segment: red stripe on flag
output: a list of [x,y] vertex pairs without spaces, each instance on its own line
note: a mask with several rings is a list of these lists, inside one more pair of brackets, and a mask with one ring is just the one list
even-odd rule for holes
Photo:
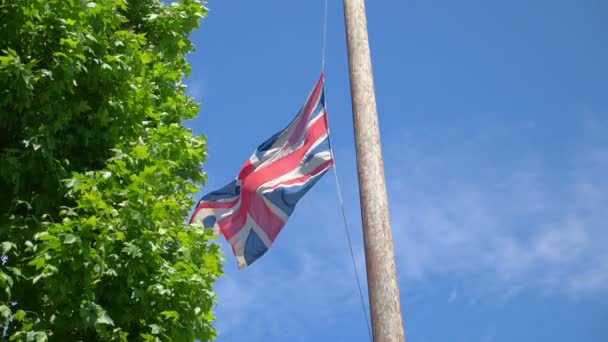
[[316,176],[320,173],[330,168],[333,164],[333,160],[331,160],[319,165],[314,171],[309,174],[296,178],[280,182],[265,190],[265,192],[274,190],[281,186],[286,186],[294,184],[301,182],[306,181],[311,178]]
[[274,241],[282,228],[286,223],[270,209],[261,195],[256,194],[252,199],[252,203],[250,209],[250,215],[260,228],[262,228],[271,242],[275,242]]
[[241,180],[245,179],[248,176],[255,170],[255,166],[251,163],[251,160],[248,160],[242,168],[239,174],[238,179]]
[[305,105],[303,109],[303,115],[300,119],[295,130],[288,140],[286,147],[291,147],[299,138],[305,129],[307,125],[312,112],[317,105],[319,101],[320,95],[323,88],[324,78],[322,73],[309,99]]
[[223,219],[218,222],[220,229],[226,238],[229,240],[235,235],[242,229],[243,229],[246,222],[247,216],[247,209],[246,196],[242,196],[242,201],[240,207],[232,214]]
[[315,142],[324,135],[327,134],[327,128],[325,120],[317,120],[308,131],[303,145],[289,154],[272,163],[265,166],[257,170],[244,180],[242,188],[244,192],[246,188],[250,191],[254,191],[262,185],[271,180],[291,171],[301,163],[304,156]]

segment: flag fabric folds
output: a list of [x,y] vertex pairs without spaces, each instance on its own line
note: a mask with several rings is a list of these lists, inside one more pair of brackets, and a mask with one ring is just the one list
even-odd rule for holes
[[300,199],[320,178],[334,164],[330,150],[328,124],[324,96],[324,78],[322,74],[316,85],[298,114],[285,129],[273,135],[259,146],[242,168],[237,178],[222,188],[207,194],[200,199],[189,223],[200,222],[207,228],[212,228],[224,235],[231,245],[239,267],[245,268],[259,258],[270,248]]

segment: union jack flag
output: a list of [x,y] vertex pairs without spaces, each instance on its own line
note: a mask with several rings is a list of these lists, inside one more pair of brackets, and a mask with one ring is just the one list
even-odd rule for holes
[[300,199],[320,178],[333,164],[329,141],[328,126],[324,95],[324,78],[322,74],[305,104],[290,124],[283,130],[275,134],[259,146],[242,168],[237,178],[227,185],[202,197],[189,222],[202,222],[204,227],[211,228],[224,235],[231,245],[239,267],[245,268],[259,258],[270,248]]

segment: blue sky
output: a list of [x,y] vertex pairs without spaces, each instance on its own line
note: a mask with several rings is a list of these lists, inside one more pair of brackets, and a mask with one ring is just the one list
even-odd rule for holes
[[[368,20],[402,305],[408,341],[472,341],[608,341],[608,181],[608,2],[601,0],[472,1],[412,0],[404,1],[367,1]],[[209,1],[210,15],[192,37],[198,49],[188,57],[193,65],[188,92],[202,103],[200,117],[187,123],[195,132],[208,137],[209,155],[205,170],[209,176],[205,193],[230,182],[257,145],[287,124],[301,106],[320,73],[323,1]],[[333,180],[329,173],[303,198],[271,250],[248,269],[241,271],[224,241],[226,275],[216,283],[218,341],[368,341]],[[358,198],[342,1],[329,0],[326,90],[332,136],[358,266],[365,286],[363,249]]]

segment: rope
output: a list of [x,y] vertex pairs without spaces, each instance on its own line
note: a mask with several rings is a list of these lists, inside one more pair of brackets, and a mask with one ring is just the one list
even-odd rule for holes
[[366,325],[371,342],[373,339],[370,326],[361,285],[360,283],[353,250],[345,212],[344,205],[342,197],[341,189],[337,173],[336,163],[330,141],[330,152],[333,162],[334,160],[333,171],[334,175],[342,214],[344,225],[345,230],[350,252],[350,254],[356,279],[357,286],[359,291],[363,313],[366,321]]
[[327,32],[327,27],[328,7],[328,0],[324,0],[324,12],[323,31],[323,35],[322,56],[322,65],[321,72],[324,73],[325,67],[326,50]]
[[[336,160],[334,156],[329,129],[328,126],[328,140],[330,149],[330,155],[333,161],[333,167],[332,167],[336,185],[338,197],[342,215],[344,226],[348,244],[357,286],[359,293],[363,314],[365,318],[367,330],[371,341],[373,341],[372,333],[366,307],[365,305],[365,301],[356,264],[350,235],[347,221],[345,211],[341,188],[337,172]],[[325,105],[327,112],[327,102]]]
[[[333,170],[342,216],[351,258],[362,307],[363,314],[365,318],[367,330],[369,335],[370,341],[373,341],[370,323],[368,316],[362,289],[356,264],[353,249],[346,217],[342,193],[337,172],[336,161],[334,155],[329,132],[329,126],[328,129],[328,140],[330,148],[330,154],[333,161]],[[323,36],[321,73],[324,73],[325,69],[327,34],[328,3],[328,0],[324,0],[324,5]],[[325,109],[327,112],[327,103],[325,103]]]

